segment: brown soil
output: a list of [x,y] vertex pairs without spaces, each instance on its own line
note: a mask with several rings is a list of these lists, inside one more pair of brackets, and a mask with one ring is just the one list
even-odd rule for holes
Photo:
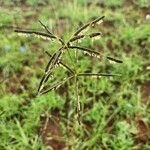
[[136,150],[144,150],[144,145],[146,144],[150,144],[150,121],[149,121],[145,119],[142,119],[144,118],[140,115],[136,115],[138,116],[135,116],[135,118],[127,118],[127,122],[130,124],[132,124],[134,122],[136,128],[136,132],[134,133],[133,134],[134,141],[136,146],[138,146],[138,149]]
[[150,106],[150,82],[147,82],[143,84],[142,83],[141,88],[142,100],[146,105]]
[[141,12],[146,16],[148,14],[150,14],[150,8],[141,8]]
[[53,150],[62,150],[66,149],[65,147],[65,143],[63,139],[63,133],[61,128],[60,121],[59,117],[55,117],[55,119],[52,115],[52,117],[47,117],[43,119],[42,120],[41,126],[39,132],[39,134],[42,138],[44,144],[46,145],[47,149],[49,149],[53,148]]
[[9,78],[8,79],[7,81],[6,79],[6,88],[7,86],[6,91],[9,92],[16,94],[20,94],[24,92],[23,91],[27,90],[28,80],[24,77],[26,76],[23,76],[21,72],[18,72],[14,74]]
[[142,144],[146,143],[150,143],[150,122],[146,121],[140,117],[136,117],[135,121],[137,129],[137,134],[136,132],[135,139],[136,143],[139,143],[141,144],[144,143]]

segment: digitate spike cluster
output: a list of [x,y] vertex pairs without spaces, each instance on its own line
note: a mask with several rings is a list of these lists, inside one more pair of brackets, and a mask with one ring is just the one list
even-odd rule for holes
[[[15,33],[16,32],[24,34],[33,34],[45,39],[50,39],[50,40],[54,39],[58,41],[61,45],[61,47],[55,52],[51,55],[50,53],[46,51],[46,53],[50,58],[48,63],[45,69],[45,72],[40,82],[37,95],[39,95],[38,96],[46,93],[50,91],[58,88],[66,82],[74,78],[76,79],[76,85],[78,81],[77,79],[82,76],[86,77],[87,76],[94,76],[98,77],[103,76],[118,76],[117,74],[97,73],[77,73],[76,70],[71,69],[68,65],[62,62],[61,58],[63,53],[64,53],[71,50],[78,51],[76,50],[82,51],[87,54],[91,56],[101,60],[103,58],[105,58],[111,61],[118,63],[122,63],[122,61],[111,57],[110,56],[106,56],[106,57],[97,51],[88,48],[77,46],[75,42],[78,42],[80,39],[80,41],[85,38],[96,39],[101,37],[103,33],[99,32],[98,32],[90,34],[83,34],[91,27],[95,27],[93,26],[98,25],[103,22],[103,20],[104,16],[100,17],[98,17],[98,18],[84,25],[75,32],[66,43],[62,39],[55,35],[40,21],[39,21],[42,26],[45,29],[46,33],[28,30],[25,30],[15,29]],[[62,81],[50,86],[45,88],[45,84],[48,80],[53,74],[54,67],[61,66],[62,66],[70,72],[70,76],[69,76]],[[78,114],[80,110],[80,105],[79,98],[77,98],[78,104]]]

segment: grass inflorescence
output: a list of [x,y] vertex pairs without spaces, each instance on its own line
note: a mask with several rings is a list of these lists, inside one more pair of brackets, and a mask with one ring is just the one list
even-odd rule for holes
[[[70,52],[70,49],[74,50],[75,48],[75,54],[77,50],[82,51],[85,53],[100,60],[104,58],[105,58],[105,56],[98,52],[92,49],[84,48],[86,47],[77,46],[79,40],[83,39],[84,38],[89,37],[90,39],[97,38],[101,37],[102,33],[98,32],[92,33],[88,35],[82,33],[88,28],[89,30],[90,28],[88,27],[93,27],[97,25],[100,25],[103,21],[104,16],[101,17],[99,17],[77,29],[73,35],[69,38],[68,42],[65,43],[62,39],[55,35],[40,21],[39,21],[42,26],[45,29],[46,33],[36,31],[32,31],[22,30],[16,29],[15,32],[29,34],[34,34],[43,38],[43,37],[50,38],[51,40],[55,39],[59,41],[61,43],[61,47],[55,52],[52,55],[47,52],[46,52],[50,57],[49,61],[46,67],[45,72],[43,76],[39,85],[38,91],[37,95],[39,96],[40,95],[45,94],[51,91],[52,90],[58,89],[61,86],[66,82],[75,78],[75,83],[76,89],[78,89],[78,85],[79,77],[82,76],[86,77],[87,76],[93,77],[95,76],[99,77],[104,76],[117,76],[116,74],[98,73],[78,73],[76,69],[72,70],[71,67],[61,62],[63,55],[66,51]],[[63,79],[64,80],[60,82],[53,85],[51,85],[45,88],[44,83],[45,85],[48,80],[48,79],[52,77],[53,73],[53,69],[57,67],[57,66],[62,65],[66,69],[72,74],[68,77]],[[77,94],[78,119],[79,121],[80,104],[79,95],[78,97],[79,93],[77,90],[76,96]],[[122,61],[109,56],[106,56],[106,59],[113,61],[117,63],[122,63]],[[78,59],[77,56],[76,59]]]

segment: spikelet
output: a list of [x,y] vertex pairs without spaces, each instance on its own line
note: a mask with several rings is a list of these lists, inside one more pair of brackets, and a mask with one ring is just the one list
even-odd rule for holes
[[33,33],[32,35],[40,39],[47,40],[52,40],[52,39],[46,36],[44,36],[38,35]]
[[117,62],[110,60],[109,61],[110,64],[115,64]]
[[150,70],[150,66],[148,66],[147,65],[146,70]]
[[84,51],[84,54],[86,54],[93,57],[100,58],[101,58],[100,55],[93,53],[95,52],[90,52]]
[[101,17],[100,17],[91,22],[91,26],[95,26],[97,23],[98,25],[102,23],[103,21],[104,16],[103,16]]
[[98,33],[93,33],[89,35],[90,38],[96,40],[100,39],[102,35],[102,33],[100,32],[96,32]]
[[19,33],[18,31],[17,35],[19,36],[26,37],[30,38],[31,36],[31,34],[25,33]]
[[25,33],[17,33],[19,37],[20,36],[24,36],[24,37],[28,35]]
[[104,22],[102,21],[104,20],[100,20],[96,23],[99,25]]
[[59,60],[54,66],[54,68],[60,67],[61,65],[59,62]]
[[42,39],[47,41],[48,40],[53,40],[47,37],[41,36],[39,36],[39,38],[43,38]]

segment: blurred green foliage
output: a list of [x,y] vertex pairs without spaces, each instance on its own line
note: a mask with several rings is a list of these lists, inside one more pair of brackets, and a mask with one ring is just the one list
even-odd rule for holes
[[[0,39],[0,150],[29,150],[46,149],[47,146],[39,132],[39,129],[42,125],[42,115],[45,119],[47,113],[51,115],[51,119],[59,118],[60,122],[58,123],[63,133],[63,137],[59,137],[65,144],[68,149],[93,150],[101,149],[120,150],[140,149],[149,150],[150,146],[149,139],[147,139],[142,142],[135,138],[139,132],[138,124],[135,119],[139,117],[149,122],[150,118],[149,105],[150,72],[149,69],[150,65],[149,61],[150,55],[150,35],[149,20],[145,18],[150,8],[150,4],[148,0],[127,1],[121,0],[97,1],[85,0],[28,0],[24,1],[18,0],[0,2],[0,30],[1,34]],[[12,31],[16,26],[25,29],[35,29],[40,31],[44,31],[38,22],[39,19],[54,32],[66,40],[79,26],[101,15],[105,15],[104,23],[95,29],[103,33],[103,38],[92,42],[87,38],[80,44],[85,47],[92,47],[96,50],[101,52],[105,55],[113,56],[123,60],[124,64],[112,64],[105,60],[101,62],[79,53],[79,71],[85,71],[115,73],[120,73],[122,77],[108,78],[104,77],[99,79],[94,79],[89,77],[80,79],[80,100],[82,104],[82,126],[78,125],[75,115],[76,100],[73,81],[68,82],[58,90],[39,97],[35,97],[40,80],[44,72],[44,69],[49,59],[44,52],[46,50],[52,53],[57,50],[60,45],[53,41],[51,42],[39,39],[33,36],[19,36]],[[55,73],[55,78],[48,83],[51,84],[61,80],[61,77],[66,77],[66,72],[59,68]],[[63,57],[63,61],[74,68],[74,59],[70,58],[68,53]],[[71,56],[74,53],[70,52]]]

